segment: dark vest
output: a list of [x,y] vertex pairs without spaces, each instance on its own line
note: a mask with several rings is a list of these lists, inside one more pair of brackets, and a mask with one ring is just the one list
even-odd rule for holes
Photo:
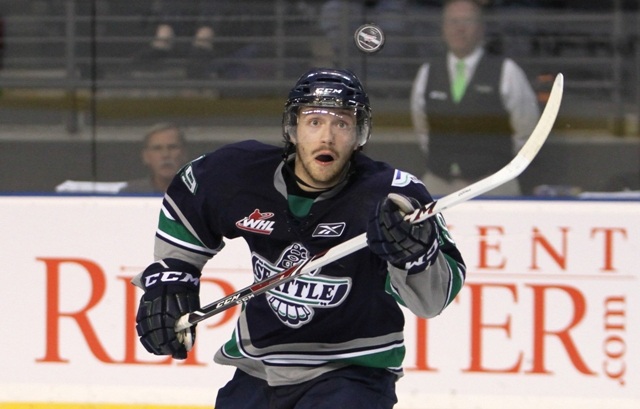
[[451,88],[445,58],[439,59],[430,65],[425,96],[428,114],[429,136],[429,148],[427,160],[427,166],[430,171],[443,178],[450,179],[454,177],[475,180],[495,172],[509,162],[513,156],[511,135],[513,131],[510,125],[508,113],[503,106],[500,95],[500,78],[504,59],[485,55],[481,58],[461,100],[457,105],[451,98]]

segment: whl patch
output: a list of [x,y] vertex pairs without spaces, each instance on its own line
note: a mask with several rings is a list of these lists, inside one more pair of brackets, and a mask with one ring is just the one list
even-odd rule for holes
[[259,209],[255,209],[251,214],[236,222],[236,227],[242,230],[248,231],[254,233],[269,235],[273,232],[275,221],[271,221],[267,220],[274,216],[274,213],[270,212],[262,212],[261,213]]

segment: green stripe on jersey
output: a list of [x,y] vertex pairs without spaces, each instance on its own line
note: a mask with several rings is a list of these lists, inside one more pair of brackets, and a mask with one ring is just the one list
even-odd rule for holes
[[405,303],[391,283],[391,277],[390,273],[387,273],[385,285],[385,292],[389,294],[395,299],[397,303],[405,307],[407,307]]
[[397,368],[401,367],[406,353],[406,349],[404,346],[400,345],[389,350],[381,352],[357,356],[351,358],[338,360],[340,362],[344,362],[355,365],[378,368]]
[[234,329],[231,339],[224,344],[223,347],[225,354],[232,358],[242,358],[243,356],[240,352],[238,346],[236,342],[236,333]]
[[452,277],[451,290],[449,296],[449,298],[446,303],[447,306],[452,302],[460,291],[464,283],[463,275],[459,265],[456,260],[444,253],[445,258],[448,263],[452,273]]
[[164,212],[160,212],[159,222],[158,229],[166,234],[179,240],[201,247],[207,247],[197,238],[182,224],[174,220],[167,217]]
[[[341,362],[368,367],[383,368],[394,368],[401,367],[406,353],[406,348],[402,345],[393,346],[388,350],[377,352],[373,352],[365,350],[361,351],[359,355],[348,358],[334,359],[328,361],[337,362]],[[223,345],[224,354],[231,358],[243,358],[236,341],[235,330],[230,340]],[[322,355],[315,355],[311,352],[307,352],[303,355],[307,357],[315,357],[322,361]],[[341,354],[337,350],[335,354]],[[295,364],[295,360],[290,363]]]

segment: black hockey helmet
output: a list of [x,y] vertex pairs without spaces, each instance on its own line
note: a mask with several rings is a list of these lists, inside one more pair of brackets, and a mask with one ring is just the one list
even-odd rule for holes
[[284,108],[283,119],[283,133],[286,143],[292,143],[290,135],[295,135],[299,108],[307,106],[317,107],[354,109],[357,121],[357,141],[360,148],[368,141],[371,131],[371,111],[369,99],[360,81],[354,73],[348,70],[328,68],[315,68],[302,75],[290,92]]

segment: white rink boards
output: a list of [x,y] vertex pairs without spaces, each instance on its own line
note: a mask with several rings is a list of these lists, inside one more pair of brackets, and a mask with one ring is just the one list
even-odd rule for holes
[[[398,383],[399,409],[494,409],[498,407],[612,409],[640,407],[640,202],[516,201],[474,200],[444,212],[468,266],[467,282],[456,301],[440,316],[425,322],[407,313],[405,375]],[[160,198],[50,197],[0,196],[3,284],[0,288],[3,352],[0,358],[0,409],[17,409],[42,407],[149,408],[167,404],[185,407],[212,407],[217,389],[229,379],[233,370],[212,364],[213,353],[231,334],[237,307],[198,325],[197,345],[187,361],[177,362],[149,355],[137,342],[133,320],[139,294],[127,281],[151,262],[155,225],[160,204]],[[242,242],[233,241],[205,267],[201,299],[204,305],[251,283],[249,256]]]

